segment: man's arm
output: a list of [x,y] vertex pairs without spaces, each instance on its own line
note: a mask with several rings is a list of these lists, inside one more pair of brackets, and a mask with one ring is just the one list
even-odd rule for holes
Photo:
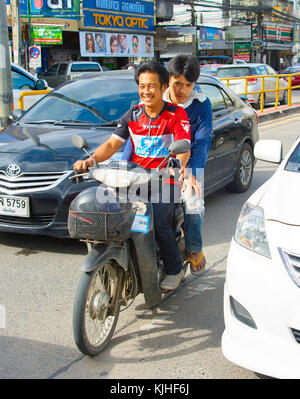
[[[112,135],[108,140],[97,148],[96,151],[92,154],[94,159],[98,162],[103,162],[108,159],[122,146],[123,142],[124,141],[119,140],[116,135]],[[84,160],[79,160],[74,163],[73,168],[78,171],[84,172],[90,167],[94,165],[94,160],[90,157],[88,159]]]

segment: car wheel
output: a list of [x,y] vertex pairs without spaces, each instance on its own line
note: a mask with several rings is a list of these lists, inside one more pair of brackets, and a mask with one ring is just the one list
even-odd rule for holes
[[[256,110],[260,110],[261,106],[261,93],[258,98],[258,99],[257,103],[253,103],[253,108]],[[264,107],[266,103],[265,100],[265,95],[264,97]]]
[[284,105],[288,104],[288,91],[284,91],[282,100],[280,101],[280,105]]
[[251,183],[253,175],[254,161],[254,157],[252,147],[248,143],[244,143],[241,149],[238,159],[237,166],[237,170],[232,183],[227,186],[228,191],[233,192],[241,193],[247,191]]

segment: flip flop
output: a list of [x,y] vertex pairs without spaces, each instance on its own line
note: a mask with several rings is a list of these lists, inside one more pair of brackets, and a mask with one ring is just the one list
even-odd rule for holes
[[[198,276],[202,274],[204,272],[206,264],[206,259],[204,265],[202,268],[202,269],[194,271],[190,264],[190,271],[192,275]],[[197,266],[201,262],[204,257],[204,255],[203,250],[200,255],[199,261],[197,262],[195,262],[189,255],[188,258],[189,261],[192,265]]]

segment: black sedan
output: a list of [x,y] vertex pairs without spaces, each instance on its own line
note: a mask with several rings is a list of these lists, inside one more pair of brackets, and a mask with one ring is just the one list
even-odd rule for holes
[[[77,184],[69,178],[73,173],[72,167],[75,160],[87,156],[72,145],[72,134],[82,135],[87,141],[91,153],[111,135],[120,117],[131,107],[139,102],[137,87],[132,71],[111,71],[83,77],[69,82],[44,97],[9,126],[0,132],[0,231],[48,235],[60,237],[68,237],[67,224],[68,207],[73,198],[82,190],[95,182],[84,182]],[[205,173],[205,193],[210,193],[224,186],[235,192],[246,191],[251,183],[254,163],[253,148],[258,138],[257,118],[254,110],[246,104],[228,88],[216,79],[208,76],[200,76],[197,87],[209,97],[212,102],[214,131]],[[121,151],[114,156],[121,157]]]

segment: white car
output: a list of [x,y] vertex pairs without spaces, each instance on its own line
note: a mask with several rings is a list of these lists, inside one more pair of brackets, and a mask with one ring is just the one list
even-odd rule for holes
[[254,193],[243,206],[231,244],[228,256],[224,294],[224,308],[225,330],[222,337],[222,350],[225,357],[238,365],[262,374],[277,378],[300,378],[300,234],[300,136],[282,162],[281,161],[282,148],[280,140],[261,140],[256,143],[254,155],[258,159],[281,164],[271,178]]
[[[262,88],[262,78],[258,78],[258,76],[265,75],[264,82],[264,104],[273,103],[276,101],[276,91],[267,91],[276,89],[277,79],[276,77],[270,75],[277,75],[276,71],[267,64],[260,64],[250,63],[248,64],[232,64],[219,67],[215,76],[220,79],[233,77],[237,78],[240,77],[253,76],[248,80],[247,95],[249,103],[256,109],[260,109],[261,101],[261,94],[257,93],[251,95],[251,92],[260,92]],[[245,93],[245,79],[234,79],[229,81],[229,87],[237,94]],[[279,99],[281,106],[288,103],[288,90],[279,90]],[[279,88],[288,88],[288,83],[283,78],[279,78]],[[227,84],[227,80],[222,82]]]
[[[14,108],[15,110],[19,109],[19,102],[20,94],[24,91],[51,90],[48,86],[47,81],[37,78],[26,70],[18,65],[14,64],[11,64],[12,85],[13,91]],[[28,96],[24,97],[24,109],[27,109],[36,102],[43,96],[40,95],[36,95],[32,96]]]

